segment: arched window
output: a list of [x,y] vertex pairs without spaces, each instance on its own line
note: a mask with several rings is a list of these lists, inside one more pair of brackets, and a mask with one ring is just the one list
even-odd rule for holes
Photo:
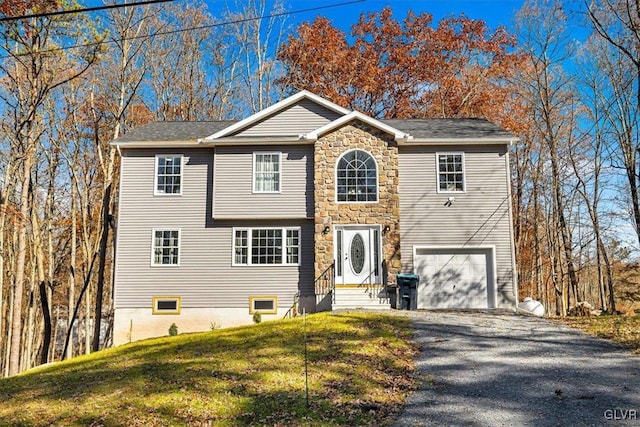
[[375,160],[368,152],[356,149],[348,151],[341,156],[338,160],[336,170],[336,194],[338,202],[374,202],[378,201],[377,175],[377,168]]

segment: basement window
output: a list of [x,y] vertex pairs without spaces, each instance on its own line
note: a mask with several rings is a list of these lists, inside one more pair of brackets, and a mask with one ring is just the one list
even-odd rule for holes
[[157,297],[153,297],[153,314],[180,314],[181,308],[181,297],[177,296],[159,296]]
[[252,296],[249,298],[250,302],[250,306],[249,313],[252,314],[258,312],[262,314],[277,314],[277,296]]

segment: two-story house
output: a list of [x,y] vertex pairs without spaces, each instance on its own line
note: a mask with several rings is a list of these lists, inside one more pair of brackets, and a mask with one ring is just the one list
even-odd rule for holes
[[174,322],[181,332],[208,330],[212,325],[225,326],[250,323],[256,311],[266,320],[283,316],[296,301],[309,312],[339,307],[390,307],[386,285],[394,284],[398,273],[418,274],[417,308],[515,308],[517,294],[511,214],[508,147],[516,137],[484,119],[452,119],[377,120],[303,91],[241,121],[193,122],[157,122],[142,126],[114,141],[121,154],[121,177],[116,247],[114,344],[165,334]]

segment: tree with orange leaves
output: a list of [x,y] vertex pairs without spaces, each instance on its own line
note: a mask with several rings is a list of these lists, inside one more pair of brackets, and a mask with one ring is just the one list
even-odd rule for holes
[[[346,107],[358,110],[375,117],[395,118],[450,117],[484,117],[500,122],[506,119],[507,104],[513,105],[509,83],[515,71],[523,62],[518,54],[511,52],[516,40],[501,27],[491,33],[484,21],[473,20],[463,16],[443,20],[435,27],[431,15],[427,13],[417,15],[411,12],[402,22],[395,19],[389,7],[379,12],[363,14],[351,30],[351,41],[344,32],[337,29],[325,18],[319,17],[314,22],[302,24],[280,49],[278,55],[287,70],[279,83],[294,90],[306,89]],[[507,123],[511,129],[517,123]]]

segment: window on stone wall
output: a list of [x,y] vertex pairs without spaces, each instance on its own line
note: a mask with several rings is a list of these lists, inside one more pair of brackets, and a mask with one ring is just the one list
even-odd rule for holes
[[336,198],[338,202],[348,203],[369,202],[378,202],[378,186],[377,165],[372,155],[365,151],[356,149],[345,152],[337,161],[336,170]]

